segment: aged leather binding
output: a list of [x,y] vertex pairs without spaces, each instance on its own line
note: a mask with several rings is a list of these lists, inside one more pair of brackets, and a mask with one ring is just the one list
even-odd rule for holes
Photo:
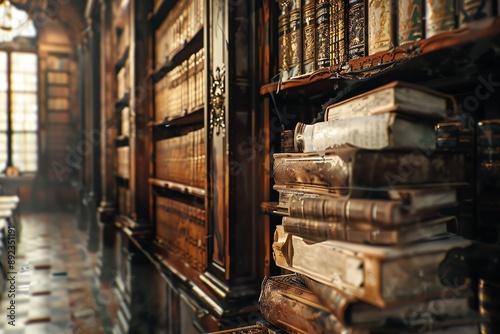
[[422,11],[423,0],[398,0],[397,33],[398,45],[402,46],[403,45],[416,42],[421,39],[423,34]]
[[438,268],[445,258],[448,251],[454,248],[468,247],[471,243],[467,240],[460,237],[448,237],[431,241],[422,242],[402,247],[393,247],[373,246],[337,241],[312,242],[285,232],[282,226],[277,226],[274,237],[273,253],[276,264],[282,268],[306,275],[313,279],[346,292],[361,300],[376,306],[384,307],[407,300],[417,300],[423,296],[435,296],[440,294],[444,287],[438,274]]
[[462,26],[467,25],[473,22],[477,22],[491,17],[493,14],[493,0],[458,0],[459,8],[459,25]]
[[330,67],[330,18],[330,0],[316,0],[316,57],[317,69],[326,68]]
[[292,217],[341,222],[345,224],[361,223],[388,227],[406,224],[417,220],[424,215],[453,205],[457,203],[456,189],[436,188],[429,189],[409,190],[403,194],[406,199],[394,200],[357,199],[344,199],[322,196],[314,196],[292,195],[288,197],[288,214]]
[[348,225],[341,222],[324,221],[304,218],[286,217],[282,217],[282,225],[285,232],[310,240],[317,241],[334,240],[383,245],[394,245],[414,242],[445,234],[447,233],[447,223],[451,221],[456,221],[455,217],[451,216],[434,217],[417,222],[413,224],[409,224],[390,229],[384,229],[379,227],[375,227],[370,224],[359,223]]
[[303,68],[302,73],[305,74],[311,73],[315,70],[316,46],[316,32],[315,25],[316,21],[315,14],[315,0],[304,0],[302,11],[302,45],[303,49],[302,53],[303,61]]
[[348,55],[350,60],[361,58],[366,56],[365,35],[365,4],[364,0],[349,0],[348,3],[348,48]]
[[289,15],[289,43],[290,53],[289,76],[291,78],[297,76],[301,74],[302,64],[302,49],[301,10],[301,0],[290,0],[289,3],[290,12]]
[[469,299],[471,295],[470,287],[464,286],[453,287],[455,292],[454,297],[446,298],[439,297],[435,299],[399,304],[392,307],[382,308],[375,307],[366,303],[359,301],[352,296],[336,288],[322,284],[302,274],[297,274],[297,276],[318,298],[323,306],[327,307],[336,317],[340,321],[346,326],[377,327],[390,326],[394,328],[408,328],[419,324],[415,319],[425,319],[427,324],[431,324],[435,327],[442,326],[455,320],[462,318],[477,318],[477,314],[469,307]]
[[426,30],[425,34],[426,38],[428,38],[438,34],[452,30],[456,27],[456,22],[455,18],[456,12],[455,0],[425,0],[426,6],[425,10],[426,16]]
[[398,151],[394,150],[382,151],[374,151],[345,148],[325,152],[325,157],[317,154],[283,153],[274,155],[275,160],[273,170],[276,185],[300,187],[308,186],[312,190],[325,192],[338,196],[351,196],[368,191],[375,188],[382,189],[392,189],[406,187],[420,184],[464,182],[465,178],[465,173],[463,169],[454,167],[464,164],[464,155],[434,152],[428,156],[421,151]]
[[296,152],[320,152],[330,149],[347,145],[351,145],[356,147],[370,149],[405,148],[414,148],[423,147],[430,150],[435,150],[434,124],[430,122],[416,119],[410,119],[401,116],[395,113],[386,113],[382,114],[366,116],[349,119],[342,119],[325,122],[320,122],[309,125],[298,122],[295,129],[295,148]]
[[331,66],[341,65],[347,60],[346,53],[346,33],[345,29],[346,25],[346,14],[345,1],[341,0],[331,0],[331,16],[330,14],[331,22],[330,34],[331,62]]
[[299,281],[295,275],[282,275],[284,276],[266,277],[262,284],[261,294],[259,300],[261,312],[265,320],[292,333],[341,333],[345,329],[340,323],[321,303],[318,299],[303,283]]
[[393,24],[394,26],[393,17],[394,17],[392,8],[393,1],[389,0],[368,0],[368,52],[370,56],[378,52],[386,51],[394,47],[393,35]]
[[279,70],[281,74],[281,78],[284,80],[288,79],[288,69],[290,62],[289,37],[288,33],[290,17],[288,2],[284,0],[280,0],[279,3],[281,10],[280,15],[278,19],[278,43],[279,47],[278,56],[278,64]]

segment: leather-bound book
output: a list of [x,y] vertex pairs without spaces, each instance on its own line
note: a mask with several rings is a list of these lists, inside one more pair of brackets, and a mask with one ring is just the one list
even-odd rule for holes
[[423,0],[398,0],[397,31],[397,45],[402,46],[410,43],[414,43],[423,38],[422,10]]
[[468,25],[472,23],[477,23],[493,16],[493,0],[457,0],[459,9],[459,26],[464,26]]
[[288,35],[290,55],[290,62],[288,71],[290,78],[297,76],[301,74],[302,66],[302,35],[301,22],[302,24],[301,15],[301,0],[290,0],[289,6],[290,10],[289,19],[289,30]]
[[414,150],[397,150],[375,151],[344,148],[340,149],[327,151],[323,157],[317,154],[283,153],[274,155],[274,164],[273,168],[275,185],[293,186],[299,188],[309,187],[314,188],[317,193],[323,193],[340,196],[348,196],[371,189],[384,189],[407,188],[412,185],[452,183],[465,181],[465,174],[464,170],[455,166],[462,166],[464,162],[464,154],[437,152],[427,155],[422,150],[418,155],[418,165],[411,162],[416,156]]
[[365,21],[365,0],[349,0],[348,3],[348,56],[349,60],[361,58],[366,56],[365,33]]
[[401,199],[389,200],[357,198],[338,198],[326,196],[321,196],[290,194],[286,207],[288,216],[316,220],[339,222],[346,225],[360,223],[389,228],[414,222],[436,211],[453,206],[457,203],[457,190],[452,188],[435,187],[431,188],[400,190]]
[[330,56],[331,58],[330,49],[331,45],[330,44],[330,0],[316,0],[316,59],[317,69],[326,68],[330,68]]
[[281,275],[283,276],[266,277],[262,284],[261,294],[259,298],[260,308],[262,314],[265,320],[274,325],[282,328],[288,332],[293,333],[343,333],[344,327],[321,303],[317,297],[294,275]]
[[372,55],[376,53],[389,50],[394,47],[394,41],[393,39],[394,35],[393,30],[394,24],[393,5],[393,0],[368,0],[368,54]]
[[456,27],[456,9],[455,0],[425,0],[426,6],[425,12],[426,14],[426,18],[425,37],[428,38],[438,34],[452,30]]
[[303,74],[307,74],[311,73],[315,70],[316,50],[315,51],[316,45],[316,32],[315,25],[316,21],[315,14],[315,0],[304,0],[302,6],[302,63],[303,61],[302,72]]
[[398,247],[390,247],[358,244],[340,241],[330,241],[314,242],[285,232],[282,225],[278,225],[274,234],[273,255],[277,266],[287,270],[306,275],[317,281],[344,291],[361,300],[378,307],[386,307],[397,303],[439,296],[445,287],[441,281],[443,278],[439,269],[451,249],[468,247],[472,244],[469,240],[459,237],[445,237]]
[[345,1],[341,0],[331,0],[331,10],[330,19],[331,23],[330,32],[331,65],[334,66],[342,65],[347,59],[346,54],[346,10]]
[[282,80],[286,80],[289,78],[288,74],[288,70],[290,62],[290,51],[289,34],[288,34],[290,18],[289,5],[289,0],[280,0],[279,5],[281,10],[280,14],[278,18],[278,69],[280,72],[280,76]]

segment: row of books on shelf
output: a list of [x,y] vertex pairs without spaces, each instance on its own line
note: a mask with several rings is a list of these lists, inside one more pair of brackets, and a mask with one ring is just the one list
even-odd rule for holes
[[205,222],[205,212],[203,202],[196,201],[190,202],[181,201],[176,199],[156,196],[156,224],[157,240],[165,247],[187,263],[192,267],[200,271],[204,271],[207,266],[207,228]]
[[61,72],[49,71],[47,74],[47,78],[48,84],[69,84],[69,74],[66,72]]
[[191,112],[195,108],[204,104],[205,92],[205,76],[204,59],[205,61],[204,49],[202,49],[191,55],[188,59],[168,73],[155,85],[156,121],[162,121],[174,117],[182,116]]
[[279,0],[280,10],[278,21],[278,37],[279,53],[278,66],[283,80],[303,74],[308,74],[318,69],[344,65],[347,61],[390,50],[395,47],[409,45],[418,41],[471,23],[493,17],[495,5],[492,0],[459,0],[455,6],[455,1],[413,0],[374,0]]
[[60,57],[51,55],[47,57],[47,67],[48,69],[59,70],[64,70],[68,71],[72,69],[72,67],[73,63],[69,57]]
[[70,102],[68,98],[49,98],[47,103],[48,109],[55,110],[68,110],[70,107]]
[[[446,98],[436,92],[435,106],[428,106],[425,114],[411,111],[413,104],[398,103],[398,84],[392,84],[387,104],[379,109],[367,101],[367,94],[333,105],[327,111],[327,121],[308,126],[300,124],[293,136],[295,153],[275,153],[274,158],[274,188],[280,193],[277,213],[283,216],[275,231],[272,249],[276,265],[295,274],[268,278],[263,283],[259,305],[264,319],[288,332],[321,333],[397,333],[405,332],[478,333],[480,317],[468,304],[473,295],[466,256],[472,241],[449,232],[449,227],[460,222],[454,213],[459,205],[459,192],[466,187],[465,154],[458,151],[437,151],[434,129],[438,119],[435,114],[446,113]],[[412,122],[403,126],[405,130],[399,134],[396,123],[378,123],[374,120],[380,116],[411,118]],[[446,301],[442,293],[453,289],[456,293],[452,299]],[[383,99],[379,89],[369,93]],[[404,99],[414,98],[411,92],[404,92]],[[406,136],[412,137],[407,143],[398,141]],[[412,132],[419,134],[420,138],[413,137]]]
[[165,60],[165,58],[170,59],[176,51],[184,47],[185,43],[189,42],[203,26],[204,18],[204,0],[180,0],[168,14],[166,18],[155,32],[156,48],[156,65],[159,67]]
[[157,141],[155,144],[155,164],[156,178],[204,189],[205,188],[206,172],[205,132],[203,128],[198,130],[192,131],[184,135],[167,139]]
[[128,179],[130,175],[130,150],[128,146],[117,147],[117,175],[125,179]]
[[127,60],[124,65],[125,66],[121,67],[117,75],[117,95],[119,99],[123,98],[126,94],[130,92],[130,76],[129,61]]

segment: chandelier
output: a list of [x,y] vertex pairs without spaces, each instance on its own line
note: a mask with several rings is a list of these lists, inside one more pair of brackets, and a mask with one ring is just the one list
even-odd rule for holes
[[27,29],[31,30],[31,26],[26,24],[30,21],[27,12],[19,9],[12,5],[11,0],[5,0],[0,3],[0,43],[10,41],[16,36],[20,34],[25,34],[24,30]]

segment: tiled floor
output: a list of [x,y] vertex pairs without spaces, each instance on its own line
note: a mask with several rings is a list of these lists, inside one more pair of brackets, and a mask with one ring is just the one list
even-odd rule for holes
[[[15,260],[15,298],[10,291],[9,281],[1,301],[0,333],[10,334],[31,333],[67,334],[72,333],[111,333],[113,316],[115,312],[117,302],[110,286],[102,286],[95,277],[91,264],[95,262],[95,254],[87,253],[81,232],[77,230],[74,218],[67,214],[28,214],[21,217],[22,230]],[[13,300],[15,304],[15,321],[9,324],[8,310]]]

